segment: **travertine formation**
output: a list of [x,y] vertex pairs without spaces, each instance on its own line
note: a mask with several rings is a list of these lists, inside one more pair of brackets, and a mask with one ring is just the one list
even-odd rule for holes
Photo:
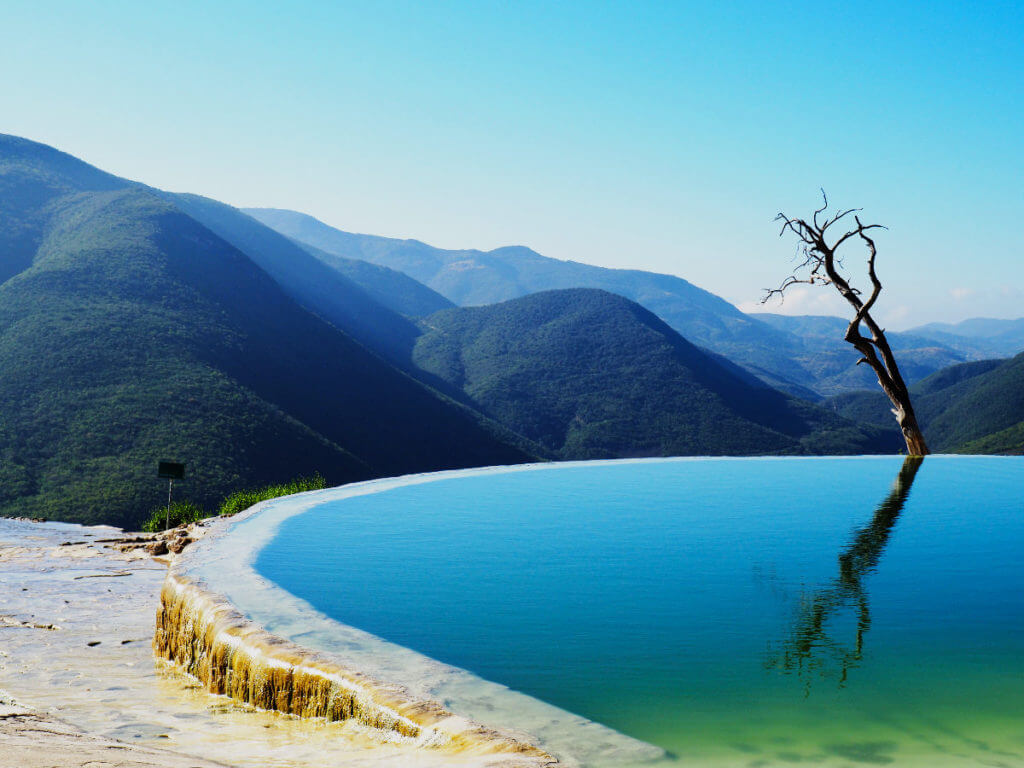
[[532,767],[558,764],[556,760],[538,748],[486,728],[447,711],[438,702],[414,700],[400,687],[385,684],[269,633],[249,621],[226,600],[190,580],[184,569],[175,564],[169,571],[161,595],[154,644],[155,654],[171,661],[198,680],[212,693],[225,695],[263,709],[333,721],[354,720],[363,725],[397,734],[419,746],[462,754],[508,756],[499,765]]
[[0,768],[226,768],[223,764],[166,751],[142,747],[83,733],[72,726],[38,711],[14,704],[4,692],[0,693]]
[[[114,529],[0,519],[0,709],[0,768],[195,768],[219,765],[248,768],[377,768],[400,765],[404,768],[538,768],[549,761],[513,751],[458,752],[456,747],[421,748],[417,738],[363,725],[355,718],[334,723],[258,709],[236,700],[208,694],[198,680],[181,672],[176,664],[152,657],[154,616],[162,610],[159,597],[167,572],[166,559],[153,560],[145,548],[160,536],[126,534]],[[421,736],[459,730],[454,720],[421,730]],[[214,526],[207,524],[189,530],[192,538]],[[467,740],[472,745],[494,744],[483,738]],[[185,555],[202,541],[185,548]]]

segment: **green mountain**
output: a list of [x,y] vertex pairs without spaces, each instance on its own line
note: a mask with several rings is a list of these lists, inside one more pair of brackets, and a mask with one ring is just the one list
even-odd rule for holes
[[[751,316],[788,335],[788,345],[784,351],[804,369],[813,374],[816,392],[826,395],[876,387],[878,382],[869,367],[855,364],[860,356],[843,338],[849,321],[838,317],[828,316],[788,316],[769,313],[752,313]],[[916,382],[943,368],[960,363],[985,357],[981,349],[967,345],[952,347],[939,341],[912,333],[887,332],[887,338],[896,355],[903,376],[909,382]]]
[[[821,323],[809,322],[802,325],[780,316],[747,315],[728,302],[676,276],[633,270],[611,269],[549,258],[523,247],[506,247],[490,251],[438,249],[416,240],[403,240],[343,232],[304,214],[280,209],[246,209],[247,213],[295,241],[336,256],[367,261],[401,271],[461,306],[485,305],[545,290],[564,288],[598,288],[629,298],[656,314],[689,341],[743,366],[773,387],[810,400],[871,385],[870,372],[856,365],[857,355],[842,342],[842,329],[834,339],[820,335]],[[985,356],[967,353],[932,340],[907,337],[902,356],[907,380],[914,381],[952,363]]]
[[381,305],[407,317],[418,318],[455,306],[450,300],[400,271],[361,260],[334,255],[310,245],[294,242],[356,284]]
[[0,268],[5,276],[0,293],[0,513],[133,525],[164,498],[165,488],[154,476],[158,458],[185,460],[189,477],[177,487],[183,496],[209,506],[231,490],[320,471],[332,482],[434,469],[523,461],[528,455],[502,441],[500,429],[397,370],[318,313],[308,311],[257,263],[267,255],[249,256],[194,219],[164,195],[101,172],[54,149],[0,135]]
[[[938,372],[911,387],[914,406],[923,430],[932,450],[938,452],[1024,453],[1024,353],[1008,360],[979,361],[951,367]],[[872,391],[848,393],[832,399],[825,404],[847,418],[895,429],[888,402],[880,393]]]
[[474,404],[484,413],[564,459],[662,455],[895,452],[899,444],[882,436],[881,430],[863,429],[811,404],[780,393],[718,361],[684,339],[650,311],[620,296],[592,288],[543,292],[489,306],[446,310],[427,317],[413,355],[416,364],[464,391]]
[[244,253],[280,285],[293,300],[349,334],[358,341],[394,362],[405,363],[419,331],[413,322],[379,302],[336,267],[330,266],[299,245],[233,207],[201,196],[185,194],[164,195],[178,208]]
[[[939,445],[954,450],[966,450],[967,444],[1015,427],[1024,421],[1024,353],[987,372],[945,389],[942,396],[947,402],[941,411],[928,421],[926,433]],[[1018,445],[1016,452],[1021,452],[1024,445]]]
[[[230,491],[321,471],[330,483],[443,468],[519,462],[535,456],[562,458],[675,454],[853,453],[896,450],[888,431],[856,426],[840,416],[771,389],[744,368],[686,341],[650,311],[625,298],[597,289],[549,291],[491,306],[460,309],[402,272],[301,245],[237,209],[199,196],[170,194],[107,174],[52,148],[0,135],[0,481],[0,513],[133,526],[163,500],[164,486],[153,476],[158,459],[183,460],[188,478],[176,486],[180,496],[210,507]],[[746,317],[724,302],[676,278],[664,278],[667,287],[692,300],[678,311],[691,313],[696,327],[750,326],[777,341],[787,335]],[[654,290],[646,273],[624,273],[638,291]]]
[[1006,429],[964,443],[958,447],[958,452],[969,454],[995,454],[1024,455],[1024,420]]
[[102,172],[50,147],[16,137],[0,134],[0,198],[3,202],[0,224],[0,285],[30,266],[42,241],[44,229],[48,221],[47,206],[54,198],[71,193],[85,191],[103,191],[123,188],[126,182],[116,177]]
[[744,365],[774,385],[801,387],[799,380],[809,378],[775,352],[786,336],[751,318],[726,301],[678,277],[635,270],[611,269],[545,257],[527,248],[514,245],[485,252],[477,250],[443,250],[418,241],[345,233],[304,214],[280,209],[245,209],[249,214],[288,237],[334,255],[367,261],[402,271],[462,307],[498,302],[545,290],[564,288],[598,288],[630,298],[651,310],[688,339]]

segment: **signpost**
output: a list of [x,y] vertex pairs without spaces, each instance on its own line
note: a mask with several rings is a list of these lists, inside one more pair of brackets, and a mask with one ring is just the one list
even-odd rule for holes
[[158,478],[169,479],[169,485],[166,517],[165,530],[169,529],[170,509],[172,497],[173,483],[175,479],[180,480],[184,478],[185,464],[171,461],[161,460],[158,465]]

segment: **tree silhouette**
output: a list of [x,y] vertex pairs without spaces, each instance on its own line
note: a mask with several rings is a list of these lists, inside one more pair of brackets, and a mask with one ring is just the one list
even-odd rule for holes
[[[810,220],[789,217],[780,212],[775,220],[784,222],[779,236],[789,231],[797,236],[803,261],[777,289],[767,289],[762,304],[775,295],[784,297],[786,290],[795,284],[832,285],[856,312],[843,337],[862,355],[857,364],[866,363],[872,368],[883,390],[893,405],[892,411],[904,436],[908,455],[926,456],[929,451],[912,406],[910,396],[884,332],[870,313],[883,289],[875,271],[876,243],[866,232],[884,227],[878,224],[863,224],[856,214],[860,209],[839,210],[829,216],[827,197],[822,189],[823,205],[814,212]],[[837,254],[840,248],[852,238],[858,238],[868,250],[867,267],[872,289],[868,298],[863,300],[861,291],[853,287],[840,272],[842,260]],[[829,230],[852,214],[856,226],[837,236],[831,235]],[[862,334],[862,324],[867,327],[871,337]]]

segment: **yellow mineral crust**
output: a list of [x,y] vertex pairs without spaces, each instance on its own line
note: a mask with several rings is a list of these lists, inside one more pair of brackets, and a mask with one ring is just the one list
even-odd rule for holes
[[401,687],[380,682],[360,672],[347,669],[334,660],[264,631],[236,610],[231,603],[190,579],[177,563],[170,568],[161,593],[154,640],[154,651],[200,681],[211,693],[225,695],[259,708],[304,717],[339,721],[352,720],[366,726],[402,735],[422,747],[469,755],[509,755],[502,765],[530,768],[558,765],[558,761],[541,749],[454,714],[435,701],[417,701]]

